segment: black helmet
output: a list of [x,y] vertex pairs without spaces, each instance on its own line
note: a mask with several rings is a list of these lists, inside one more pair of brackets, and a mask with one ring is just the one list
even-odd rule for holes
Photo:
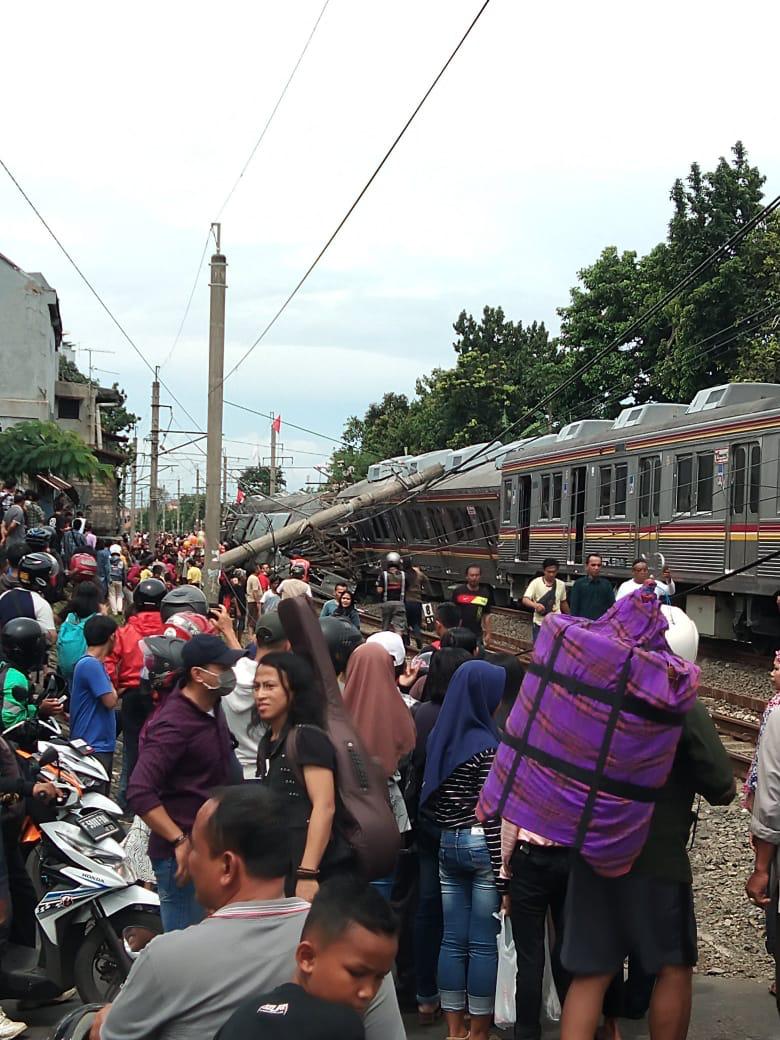
[[203,591],[192,585],[183,585],[175,588],[167,592],[162,601],[160,611],[163,620],[167,621],[174,615],[180,613],[195,613],[208,617],[208,601]]
[[27,553],[18,564],[18,577],[19,583],[23,588],[41,593],[47,590],[52,573],[53,558],[47,554],[42,552]]
[[294,578],[303,578],[305,575],[305,566],[300,563],[293,563],[290,568],[290,576]]
[[24,672],[38,669],[45,664],[48,646],[46,636],[38,621],[28,618],[15,618],[4,625],[0,638],[3,660]]
[[166,595],[167,590],[164,582],[155,578],[149,578],[138,583],[133,594],[133,603],[139,611],[154,611],[159,610],[163,599]]
[[51,527],[47,526],[42,526],[28,529],[25,540],[33,551],[43,551],[49,547],[54,537],[55,533]]
[[363,635],[345,618],[331,616],[320,619],[320,624],[336,674],[344,672],[351,654],[364,642]]

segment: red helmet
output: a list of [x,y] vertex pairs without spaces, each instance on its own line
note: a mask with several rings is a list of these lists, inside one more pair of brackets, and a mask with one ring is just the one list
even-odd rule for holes
[[92,581],[96,579],[97,575],[97,562],[95,558],[88,553],[76,553],[71,558],[70,565],[68,569],[68,576],[73,582]]
[[166,622],[162,635],[188,641],[194,636],[201,634],[216,635],[217,631],[216,627],[210,619],[200,614],[192,612],[182,612],[172,615]]

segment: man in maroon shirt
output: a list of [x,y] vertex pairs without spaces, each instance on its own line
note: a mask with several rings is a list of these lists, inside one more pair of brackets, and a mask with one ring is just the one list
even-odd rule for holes
[[151,829],[149,854],[157,881],[164,931],[171,931],[202,920],[204,913],[196,900],[194,888],[188,874],[189,835],[198,811],[216,788],[241,781],[242,773],[233,752],[231,736],[220,703],[222,697],[232,692],[236,683],[233,666],[243,654],[243,650],[231,650],[216,636],[196,635],[182,649],[184,669],[182,684],[174,689],[157,713],[150,720],[142,736],[139,757],[128,786],[128,800],[133,811],[143,819]]

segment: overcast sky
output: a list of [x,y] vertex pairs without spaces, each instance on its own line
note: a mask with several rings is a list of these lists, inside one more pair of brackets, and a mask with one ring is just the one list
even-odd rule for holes
[[[328,457],[332,442],[289,429],[286,420],[338,438],[346,419],[389,390],[412,393],[417,376],[453,361],[451,325],[461,310],[501,304],[512,319],[542,320],[557,331],[556,307],[566,302],[577,271],[609,244],[645,251],[665,236],[671,182],[696,159],[708,170],[740,137],[766,176],[768,197],[780,192],[780,141],[774,109],[779,9],[768,3],[546,3],[493,0],[392,158],[320,265],[269,336],[226,384],[226,400],[282,415],[285,455],[295,455],[289,485],[298,486]],[[42,3],[4,6],[0,55],[3,71],[0,153],[149,361],[162,365],[173,345],[209,228],[249,154],[322,8],[323,0],[231,2]],[[222,242],[228,261],[226,369],[244,353],[322,246],[481,5],[477,0],[330,0],[316,35],[258,153],[222,215]],[[80,346],[116,352],[94,357],[102,381],[119,380],[148,433],[150,376],[0,169],[0,250],[26,270],[41,270],[58,292],[65,329]],[[203,269],[182,336],[160,375],[199,423],[205,423],[208,317],[208,266]],[[232,460],[268,455],[268,422],[226,405],[224,431]],[[195,448],[192,456],[160,474],[169,491],[194,488]],[[175,407],[171,429],[193,430],[192,420]],[[188,439],[168,435],[166,446]]]

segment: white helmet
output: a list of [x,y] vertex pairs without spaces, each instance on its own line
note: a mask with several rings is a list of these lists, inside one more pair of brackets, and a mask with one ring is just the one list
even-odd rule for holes
[[387,554],[385,558],[385,562],[387,566],[393,566],[400,567],[402,562],[401,557],[399,553],[395,551],[392,551]]
[[121,546],[117,544],[110,545],[110,555],[122,555],[122,550]]
[[667,605],[661,605],[660,610],[669,625],[664,635],[671,652],[687,661],[695,663],[697,658],[699,639],[699,635],[697,627],[693,620],[679,607]]

